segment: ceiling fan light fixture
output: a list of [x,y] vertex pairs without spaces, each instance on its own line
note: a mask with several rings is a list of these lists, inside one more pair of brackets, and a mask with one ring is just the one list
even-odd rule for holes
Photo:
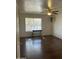
[[49,17],[51,14],[49,11],[48,13]]

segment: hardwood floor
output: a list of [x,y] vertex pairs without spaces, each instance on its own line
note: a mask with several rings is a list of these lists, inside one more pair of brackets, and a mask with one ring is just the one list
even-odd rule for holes
[[45,37],[44,37],[41,39],[40,37],[28,38],[21,38],[20,41],[20,50],[21,58],[30,59],[62,59],[62,40],[55,37],[49,36]]

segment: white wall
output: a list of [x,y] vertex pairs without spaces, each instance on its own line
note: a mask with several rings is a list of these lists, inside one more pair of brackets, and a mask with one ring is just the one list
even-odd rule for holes
[[20,37],[24,37],[28,36],[26,37],[31,36],[31,32],[25,32],[25,17],[31,17],[34,18],[32,17],[38,18],[42,18],[42,26],[43,32],[42,30],[42,35],[52,35],[52,23],[49,18],[49,17],[45,15],[41,15],[29,14],[20,14],[20,27],[19,25],[20,29]]
[[58,15],[55,16],[53,23],[53,24],[52,30],[53,28],[52,32],[53,30],[53,35],[57,37],[62,39],[62,1],[60,0],[61,1],[55,0],[55,8],[59,11]]
[[53,22],[53,35],[59,38],[62,38],[62,16],[60,12],[55,18]]

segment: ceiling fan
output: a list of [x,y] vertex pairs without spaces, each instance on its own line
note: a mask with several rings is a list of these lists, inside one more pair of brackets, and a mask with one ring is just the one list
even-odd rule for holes
[[52,1],[50,0],[46,1],[48,2],[47,7],[48,8],[43,9],[43,12],[41,13],[44,13],[50,16],[53,15],[58,14],[58,11],[53,9],[52,6]]

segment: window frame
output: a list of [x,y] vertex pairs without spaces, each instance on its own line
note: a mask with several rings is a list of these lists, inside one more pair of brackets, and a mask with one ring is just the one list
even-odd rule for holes
[[36,19],[40,19],[41,21],[41,28],[38,30],[42,30],[42,18],[40,17],[41,18],[37,18],[25,17],[25,32],[32,32],[33,30],[28,31],[26,28],[26,18]]

